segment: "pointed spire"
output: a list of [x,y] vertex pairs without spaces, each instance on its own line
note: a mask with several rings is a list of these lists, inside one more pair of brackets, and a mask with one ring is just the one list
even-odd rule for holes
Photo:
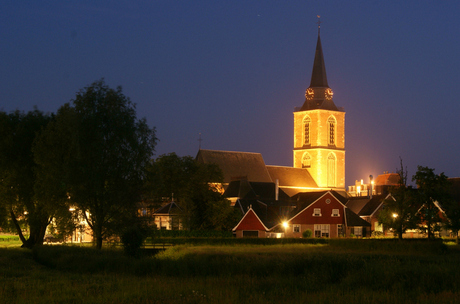
[[318,36],[316,49],[313,67],[311,80],[310,87],[329,87],[328,85],[324,60],[321,43],[319,31],[319,26],[318,28]]

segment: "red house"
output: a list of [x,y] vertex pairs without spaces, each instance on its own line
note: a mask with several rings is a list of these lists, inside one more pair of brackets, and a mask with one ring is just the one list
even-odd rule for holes
[[323,191],[319,192],[300,193],[292,197],[294,203],[294,208],[283,224],[281,215],[279,223],[273,223],[269,227],[251,206],[238,224],[233,230],[237,237],[278,237],[279,233],[275,233],[274,230],[283,227],[284,237],[298,238],[303,237],[303,233],[307,230],[312,230],[312,237],[323,237],[332,238],[355,235],[365,237],[370,229],[370,224],[361,218],[344,205],[348,199],[343,197],[334,191]]
[[268,237],[269,230],[262,221],[256,213],[250,205],[249,209],[237,225],[233,229],[234,234],[238,237],[256,237],[263,238]]

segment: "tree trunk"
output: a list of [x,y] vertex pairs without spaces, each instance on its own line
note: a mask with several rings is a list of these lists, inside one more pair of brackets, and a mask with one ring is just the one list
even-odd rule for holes
[[13,211],[14,210],[10,210],[10,214],[19,236],[22,242],[23,243],[21,247],[31,249],[36,246],[42,246],[47,227],[49,223],[49,218],[33,219],[29,219],[29,228],[30,234],[28,239],[26,240],[23,234],[20,226]]
[[11,209],[10,212],[11,218],[15,227],[22,242],[24,245],[26,242],[26,240],[23,234],[20,226],[18,222],[14,213],[13,209]]

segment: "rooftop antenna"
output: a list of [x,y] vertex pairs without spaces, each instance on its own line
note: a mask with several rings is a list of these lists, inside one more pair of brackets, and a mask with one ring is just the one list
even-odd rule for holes
[[322,22],[320,20],[320,15],[317,15],[318,20],[317,25],[318,23],[318,36],[320,33],[320,25]]
[[199,144],[199,150],[201,150],[201,143],[203,140],[201,137],[201,133],[199,133],[199,140],[198,138]]

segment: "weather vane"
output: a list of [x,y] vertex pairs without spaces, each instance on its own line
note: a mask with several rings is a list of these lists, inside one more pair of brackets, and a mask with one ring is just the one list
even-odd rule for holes
[[321,22],[320,19],[320,15],[317,15],[318,20],[317,25],[318,23],[318,34],[320,34],[320,26]]

